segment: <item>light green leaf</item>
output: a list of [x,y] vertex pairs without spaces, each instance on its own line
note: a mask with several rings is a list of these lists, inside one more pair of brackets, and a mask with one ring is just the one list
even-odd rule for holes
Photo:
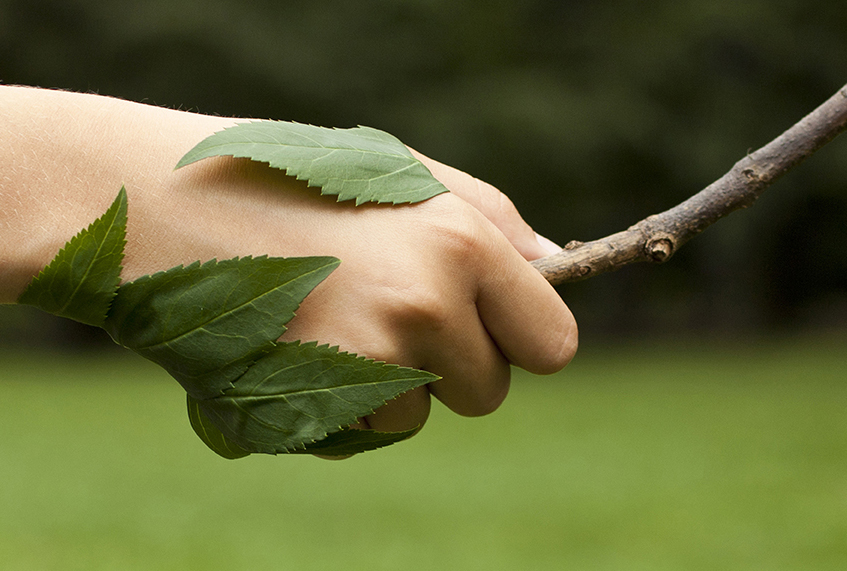
[[387,364],[340,352],[336,348],[308,343],[295,343],[281,343],[254,364],[223,395],[198,401],[199,407],[227,438],[245,450],[267,453],[285,453],[300,450],[351,424],[402,393],[438,379],[431,373]]
[[339,201],[355,199],[357,205],[367,202],[400,204],[418,202],[448,191],[430,172],[400,141],[388,133],[372,128],[333,129],[282,121],[254,121],[237,125],[214,134],[202,141],[184,156],[178,164],[179,168],[208,157],[225,156],[248,158],[268,164],[302,180],[307,180],[310,186],[320,186],[322,194],[337,195]]
[[250,452],[245,450],[225,437],[200,409],[198,401],[194,399],[189,395],[186,395],[188,412],[190,424],[194,431],[207,446],[219,455],[227,459],[236,459],[248,456]]
[[178,267],[133,281],[120,287],[104,327],[118,344],[129,348],[166,369],[193,398],[202,399],[220,395],[259,356],[272,348],[301,302],[340,262],[334,257],[289,258],[247,257]]
[[18,299],[18,303],[31,305],[53,314],[96,326],[102,326],[105,320],[119,283],[125,238],[127,215],[127,193],[123,187],[110,208],[99,218],[71,239],[46,267],[37,275]]

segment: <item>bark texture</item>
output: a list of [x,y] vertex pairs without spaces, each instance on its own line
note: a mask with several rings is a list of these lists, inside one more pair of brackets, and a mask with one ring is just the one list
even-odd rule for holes
[[551,284],[556,285],[589,278],[637,262],[647,261],[660,263],[669,259],[683,244],[719,219],[736,210],[751,206],[767,187],[826,144],[847,128],[847,85],[807,116],[768,144],[738,161],[729,172],[701,191],[680,204],[664,212],[650,216],[621,232],[590,242],[571,241],[561,252],[531,262]]

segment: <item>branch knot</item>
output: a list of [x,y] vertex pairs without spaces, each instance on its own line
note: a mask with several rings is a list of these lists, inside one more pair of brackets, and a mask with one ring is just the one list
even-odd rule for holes
[[649,238],[645,245],[645,253],[652,262],[661,263],[667,261],[673,254],[675,250],[675,240],[673,236],[667,233],[659,232]]

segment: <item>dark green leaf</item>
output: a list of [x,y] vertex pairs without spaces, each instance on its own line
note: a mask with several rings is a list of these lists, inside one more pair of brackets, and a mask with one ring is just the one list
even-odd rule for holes
[[372,413],[375,409],[404,392],[438,379],[431,373],[387,364],[340,352],[336,348],[308,343],[280,343],[254,364],[223,395],[197,402],[201,409],[226,437],[250,452],[283,453],[302,449],[355,422],[357,418]]
[[191,425],[195,432],[206,445],[212,450],[221,456],[228,459],[236,459],[248,456],[250,453],[226,438],[214,424],[206,416],[200,408],[198,402],[189,395],[186,395],[189,420]]
[[302,180],[307,180],[310,186],[320,186],[322,194],[337,195],[339,201],[355,199],[357,205],[365,202],[390,203],[396,204],[418,202],[448,191],[422,163],[413,156],[405,145],[388,133],[367,127],[347,129],[331,129],[296,123],[277,121],[256,121],[237,125],[214,134],[199,143],[179,161],[178,168],[205,158],[222,155],[246,158],[266,163]]
[[293,258],[246,257],[173,268],[118,287],[125,240],[127,201],[124,188],[104,215],[74,237],[36,277],[18,301],[106,329],[114,340],[164,367],[185,387],[190,425],[207,446],[224,458],[241,458],[254,452],[344,455],[375,449],[409,437],[415,430],[394,433],[354,430],[344,428],[403,392],[437,379],[429,373],[377,362],[315,344],[275,343],[303,299],[338,266],[339,260],[329,257]]
[[125,238],[127,211],[126,191],[123,187],[106,213],[72,238],[47,266],[37,275],[18,299],[18,303],[32,305],[50,313],[95,326],[102,326],[105,320],[119,283]]
[[104,327],[116,342],[161,365],[195,398],[202,399],[220,395],[262,353],[272,348],[301,302],[340,262],[330,257],[289,258],[247,257],[175,268],[136,280],[120,287]]
[[317,454],[331,456],[345,456],[377,449],[402,441],[410,437],[416,432],[417,428],[398,432],[382,432],[371,430],[345,429],[331,434],[319,441],[306,445],[305,449],[292,451],[293,454]]
[[[309,444],[305,448],[292,451],[293,454],[318,454],[332,456],[345,456],[381,448],[408,438],[414,434],[417,428],[406,431],[396,432],[382,432],[371,430],[360,430],[347,428],[331,434],[319,441]],[[187,404],[190,423],[195,432],[206,445],[217,454],[227,459],[238,459],[250,455],[249,451],[245,450],[226,437],[202,411],[197,401],[187,394]]]

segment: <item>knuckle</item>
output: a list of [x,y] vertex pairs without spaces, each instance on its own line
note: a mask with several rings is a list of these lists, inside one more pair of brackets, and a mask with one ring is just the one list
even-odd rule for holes
[[430,228],[428,233],[439,256],[444,262],[465,265],[479,255],[486,248],[490,241],[476,212],[468,211],[464,209],[458,209],[442,215]]
[[421,333],[435,333],[442,330],[448,326],[452,313],[447,300],[433,289],[421,283],[412,283],[404,286],[392,288],[387,300],[388,318],[395,327],[413,331],[417,336]]

